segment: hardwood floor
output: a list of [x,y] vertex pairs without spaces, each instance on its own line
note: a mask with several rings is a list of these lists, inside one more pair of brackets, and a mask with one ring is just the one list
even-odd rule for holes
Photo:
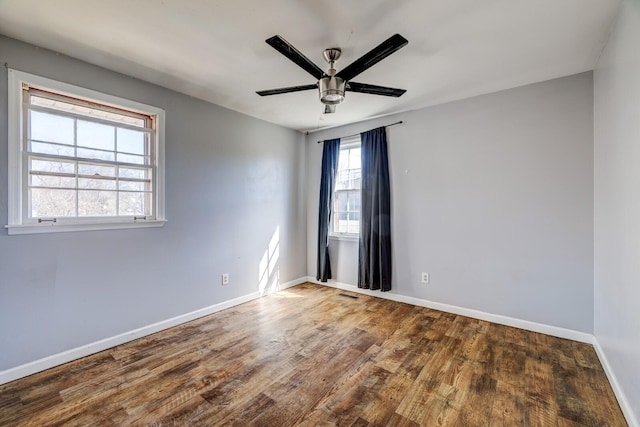
[[[382,425],[399,426],[623,426],[627,425],[592,346],[419,307],[351,293],[307,283],[17,381],[0,386],[0,425],[143,425],[166,426],[205,425],[308,426],[327,425],[350,426]],[[356,300],[338,294],[358,295]]]

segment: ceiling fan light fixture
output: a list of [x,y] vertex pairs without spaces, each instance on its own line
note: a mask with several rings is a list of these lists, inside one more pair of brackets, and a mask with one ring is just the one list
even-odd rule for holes
[[345,100],[344,93],[345,95],[346,82],[342,78],[335,76],[324,76],[319,81],[319,94],[321,102],[326,105],[336,105],[341,103]]

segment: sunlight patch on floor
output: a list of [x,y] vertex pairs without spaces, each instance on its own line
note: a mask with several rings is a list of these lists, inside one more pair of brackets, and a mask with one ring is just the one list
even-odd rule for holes
[[304,298],[304,296],[295,293],[290,291],[283,290],[278,292],[271,295],[271,297],[276,298]]

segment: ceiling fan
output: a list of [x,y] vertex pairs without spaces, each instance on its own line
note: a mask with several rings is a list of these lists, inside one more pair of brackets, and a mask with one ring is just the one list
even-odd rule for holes
[[315,89],[319,89],[320,100],[325,106],[325,113],[334,113],[336,105],[344,101],[345,97],[345,91],[349,91],[395,97],[401,96],[407,90],[354,82],[350,80],[377,63],[406,45],[409,41],[399,34],[395,34],[367,53],[337,73],[334,67],[341,55],[341,48],[330,48],[324,50],[323,55],[329,65],[329,69],[326,73],[278,34],[266,40],[268,44],[313,76],[319,82],[312,84],[259,91],[255,92],[261,96],[266,96]]

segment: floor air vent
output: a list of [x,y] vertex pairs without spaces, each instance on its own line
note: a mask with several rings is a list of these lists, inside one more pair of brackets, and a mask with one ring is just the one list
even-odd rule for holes
[[342,293],[337,294],[340,296],[341,296],[354,299],[358,299],[360,297],[356,296],[350,295]]

